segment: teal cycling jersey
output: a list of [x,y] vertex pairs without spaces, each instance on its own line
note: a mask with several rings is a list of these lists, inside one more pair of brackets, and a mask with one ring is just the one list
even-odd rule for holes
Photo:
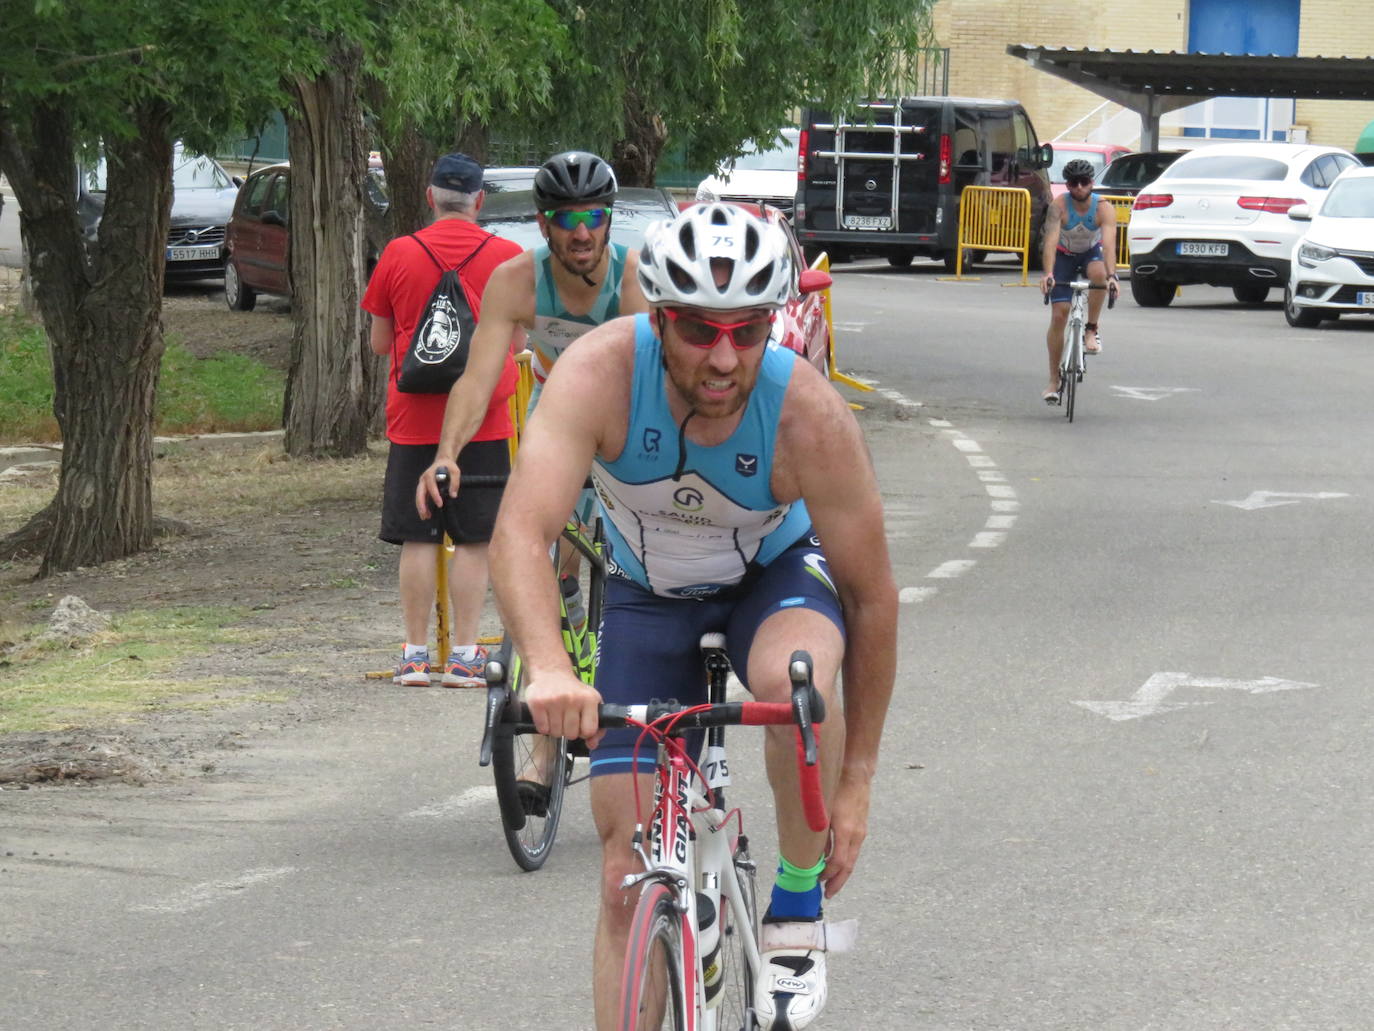
[[782,503],[773,496],[770,483],[779,416],[796,357],[793,351],[767,344],[756,383],[737,427],[727,440],[716,446],[699,445],[686,438],[670,412],[661,349],[646,313],[635,316],[635,347],[629,420],[623,452],[613,462],[598,458],[593,465],[593,480],[607,528],[614,571],[663,597],[709,597],[739,583],[751,566],[766,566],[809,530],[810,520],[804,502]]
[[533,251],[535,290],[534,324],[528,335],[533,357],[531,369],[540,385],[546,379],[558,357],[576,339],[592,329],[620,315],[620,293],[628,251],[624,245],[608,243],[609,267],[602,288],[588,313],[584,315],[571,314],[562,303],[552,271],[552,254],[546,242]]

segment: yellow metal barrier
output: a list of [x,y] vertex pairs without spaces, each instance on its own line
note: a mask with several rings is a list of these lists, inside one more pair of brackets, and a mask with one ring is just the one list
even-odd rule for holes
[[[867,392],[874,388],[837,371],[837,365],[831,295],[831,289],[827,288],[823,293],[823,309],[827,330],[827,370],[829,379],[834,382],[841,382],[855,389]],[[811,268],[830,273],[829,254],[822,252],[812,264]],[[851,407],[862,408],[851,402]]]
[[968,186],[960,195],[956,279],[963,279],[962,266],[965,249],[1019,253],[1022,257],[1022,286],[1027,283],[1030,246],[1030,191],[1019,188]]
[[1128,229],[1134,202],[1132,197],[1112,195],[1099,195],[1104,199],[1112,203],[1116,213],[1117,223],[1117,234],[1116,265],[1117,269],[1128,269],[1130,264],[1129,260]]
[[516,390],[509,400],[511,420],[516,430],[509,441],[510,457],[513,463],[518,447],[518,443],[524,427],[531,393],[535,382],[531,366],[532,352],[528,349],[524,349],[515,356],[519,375]]

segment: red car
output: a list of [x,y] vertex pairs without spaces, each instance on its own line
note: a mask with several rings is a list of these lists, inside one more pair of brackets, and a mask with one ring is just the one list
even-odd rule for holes
[[[799,273],[795,276],[791,296],[781,311],[771,341],[795,351],[828,377],[830,368],[830,328],[825,309],[833,279],[828,272],[808,267],[790,221],[780,210],[771,206],[739,202],[731,202],[782,228],[789,242],[793,257],[793,266]],[[679,201],[678,208],[683,210],[700,202],[694,201]]]

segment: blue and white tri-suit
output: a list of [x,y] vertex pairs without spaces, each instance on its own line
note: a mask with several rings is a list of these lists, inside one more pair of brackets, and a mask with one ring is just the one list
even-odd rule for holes
[[[709,447],[692,442],[670,412],[661,347],[646,313],[635,317],[635,350],[627,434],[621,454],[615,460],[595,459],[592,475],[610,546],[611,567],[599,644],[597,687],[605,700],[625,704],[656,698],[704,701],[704,679],[697,641],[704,632],[725,632],[737,676],[747,678],[746,660],[756,630],[769,615],[785,607],[808,607],[824,613],[844,631],[840,605],[803,501],[783,503],[773,496],[770,483],[779,416],[797,356],[791,351],[769,343],[739,425],[725,442]],[[611,731],[592,755],[592,775],[629,771],[636,731]],[[643,770],[652,767],[652,749],[640,756]]]

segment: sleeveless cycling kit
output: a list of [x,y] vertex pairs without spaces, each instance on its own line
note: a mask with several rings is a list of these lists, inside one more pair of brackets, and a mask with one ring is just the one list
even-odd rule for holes
[[1061,226],[1052,275],[1055,281],[1050,295],[1053,302],[1067,302],[1072,298],[1071,282],[1081,274],[1091,262],[1104,260],[1102,249],[1103,230],[1097,219],[1100,197],[1095,192],[1090,194],[1087,213],[1078,212],[1072,198],[1066,194],[1064,198],[1065,218]]
[[[844,631],[840,605],[803,502],[781,503],[772,494],[770,483],[779,416],[796,357],[790,350],[767,344],[759,374],[738,426],[726,441],[710,447],[689,440],[670,412],[661,349],[647,314],[635,315],[635,347],[628,426],[622,453],[613,460],[597,457],[592,474],[610,547],[610,566],[599,646],[596,687],[606,701],[629,705],[655,697],[705,701],[697,642],[703,632],[725,632],[737,675],[744,681],[747,657],[756,630],[769,615],[783,608],[803,607],[822,612]],[[592,775],[629,772],[637,731],[609,731],[592,756]],[[640,770],[653,769],[653,754],[640,756]]]
[[552,269],[553,255],[545,242],[533,250],[535,297],[534,325],[527,335],[533,353],[531,366],[535,382],[530,398],[529,412],[534,408],[543,384],[557,359],[572,342],[592,329],[619,316],[621,288],[628,251],[624,245],[608,243],[609,268],[601,289],[587,315],[571,314],[561,301]]

